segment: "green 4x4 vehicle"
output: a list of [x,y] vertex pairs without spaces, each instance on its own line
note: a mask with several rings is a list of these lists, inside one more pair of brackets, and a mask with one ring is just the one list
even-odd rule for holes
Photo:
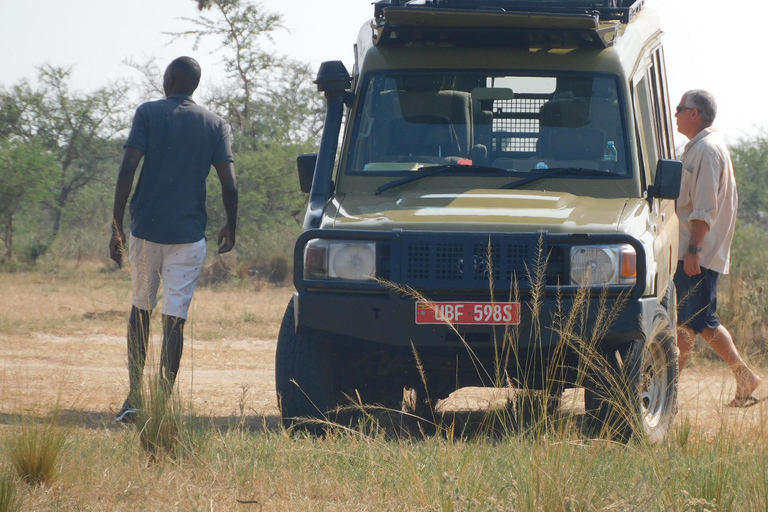
[[303,232],[296,242],[294,269],[295,293],[286,310],[276,349],[276,384],[282,417],[287,425],[299,417],[320,417],[351,400],[399,408],[404,388],[414,389],[425,399],[443,398],[459,387],[509,385],[559,394],[565,387],[584,387],[587,424],[625,440],[636,434],[654,442],[665,438],[676,411],[678,376],[673,275],[676,266],[678,226],[674,202],[679,192],[681,165],[675,158],[659,18],[641,2],[578,0],[391,0],[375,3],[373,20],[360,30],[351,76],[339,60],[322,63],[315,83],[327,99],[327,117],[318,153],[297,159],[303,191],[310,193]]

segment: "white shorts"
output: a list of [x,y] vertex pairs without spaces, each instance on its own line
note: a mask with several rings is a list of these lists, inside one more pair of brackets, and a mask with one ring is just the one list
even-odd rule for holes
[[131,236],[129,246],[129,256],[132,278],[132,304],[139,309],[151,311],[159,303],[157,294],[162,275],[163,290],[162,303],[162,314],[186,319],[192,298],[206,254],[206,246],[205,239],[190,244],[159,244]]

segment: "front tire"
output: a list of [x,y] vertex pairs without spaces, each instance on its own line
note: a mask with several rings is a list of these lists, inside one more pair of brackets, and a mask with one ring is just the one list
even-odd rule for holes
[[585,389],[585,404],[588,426],[591,433],[610,437],[625,442],[641,434],[651,444],[661,443],[670,431],[677,408],[678,378],[678,353],[675,328],[666,309],[660,304],[654,316],[654,327],[646,341],[636,340],[618,347],[614,346],[602,353],[603,364],[598,364]]
[[324,429],[323,422],[328,419],[327,413],[339,405],[335,399],[334,372],[335,357],[332,343],[321,338],[296,333],[294,304],[292,299],[286,309],[279,332],[276,353],[276,390],[283,424],[287,429],[299,425],[314,433],[321,433]]

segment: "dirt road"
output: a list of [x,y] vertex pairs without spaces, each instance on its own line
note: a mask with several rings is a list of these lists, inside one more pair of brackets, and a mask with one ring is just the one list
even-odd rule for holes
[[[48,334],[30,333],[26,334],[0,334],[0,415],[22,412],[45,414],[59,404],[73,423],[88,427],[114,427],[114,414],[128,391],[124,338],[104,335],[59,336]],[[179,381],[182,400],[193,405],[195,413],[226,422],[244,418],[253,425],[264,421],[269,427],[278,425],[274,377],[275,340],[245,339],[225,339],[217,341],[197,341],[193,339],[185,344]],[[745,419],[748,423],[762,421],[768,409],[768,401],[747,409],[733,409],[723,407],[734,395],[735,385],[727,370],[718,366],[704,367],[686,369],[681,378],[679,423],[685,417],[705,430],[716,432],[724,417],[735,416]],[[453,407],[481,407],[489,396],[470,389],[461,391],[452,402]],[[765,396],[764,384],[757,391]],[[573,402],[575,409],[579,407],[578,397]]]

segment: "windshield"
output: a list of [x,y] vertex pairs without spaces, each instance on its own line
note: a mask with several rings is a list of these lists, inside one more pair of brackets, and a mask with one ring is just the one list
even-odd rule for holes
[[[405,175],[437,166],[452,166],[448,171],[456,174],[486,172],[524,173],[563,168],[574,170],[567,175],[579,176],[578,170],[607,172],[606,176],[629,176],[626,134],[616,77],[612,75],[574,74],[535,76],[475,72],[426,74],[422,71],[417,74],[368,74],[356,114],[346,165],[347,174]],[[585,172],[583,177],[594,177],[594,173]]]

